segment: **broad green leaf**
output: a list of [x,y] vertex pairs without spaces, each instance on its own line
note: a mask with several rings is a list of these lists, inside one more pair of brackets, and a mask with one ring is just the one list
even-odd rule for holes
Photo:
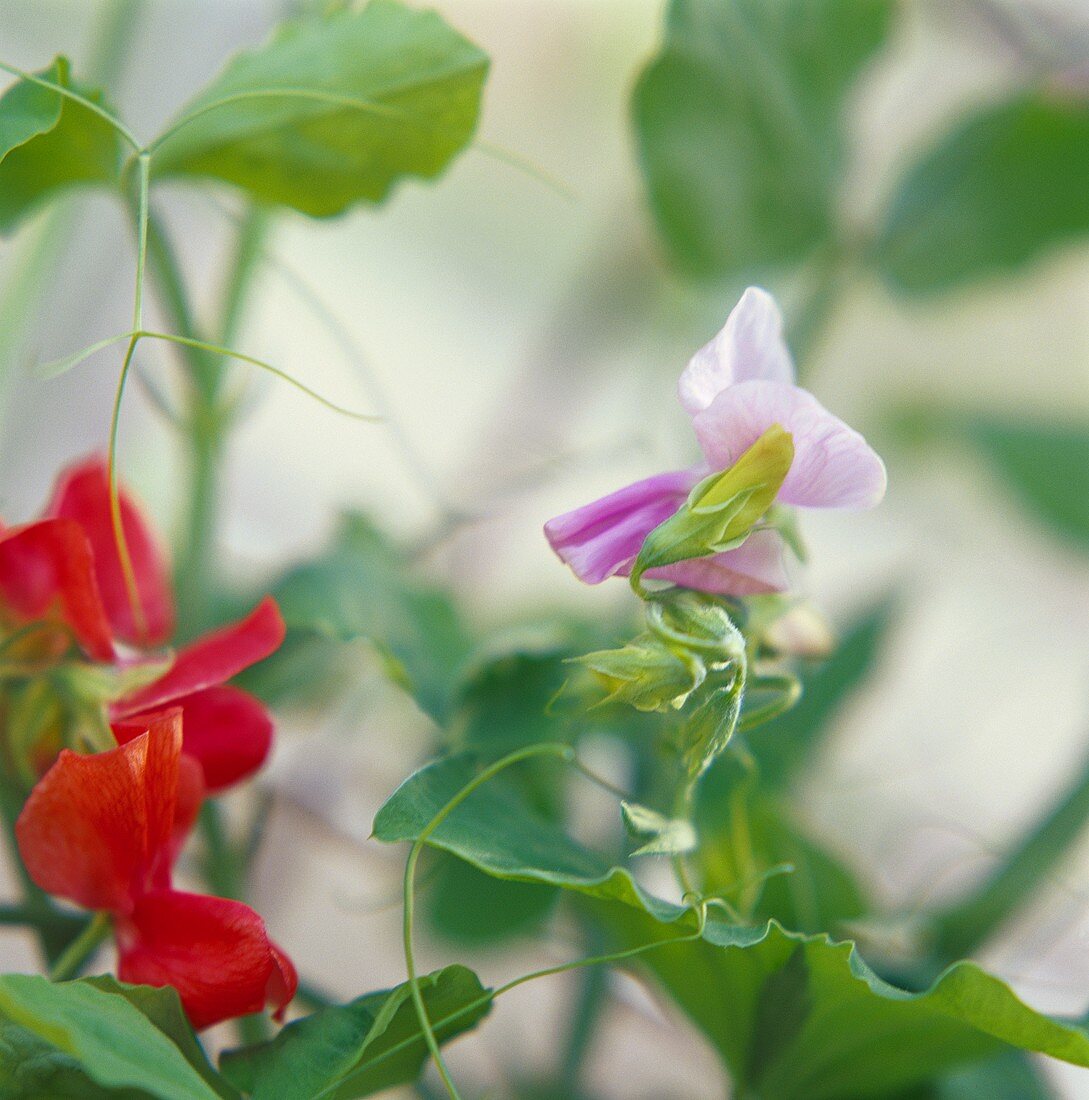
[[1065,94],[1033,91],[982,109],[948,133],[899,181],[874,247],[874,258],[887,279],[902,290],[932,292],[1020,268],[1061,243],[1089,236],[1089,100]]
[[[698,940],[677,941],[698,931],[693,912],[644,892],[624,868],[613,867],[549,823],[528,813],[501,788],[488,785],[470,795],[434,832],[428,842],[459,856],[491,876],[559,885],[574,892],[623,949],[661,943],[642,958],[718,1050],[740,1089],[767,1100],[844,1100],[894,1094],[959,1065],[987,1059],[1010,1046],[1039,1052],[1089,1067],[1089,1034],[1079,1025],[1045,1016],[1025,1006],[1007,986],[972,963],[956,963],[927,990],[911,994],[885,983],[867,967],[851,944],[785,930],[776,921],[757,927],[739,926],[711,915]],[[375,818],[375,836],[386,841],[414,839],[475,772],[466,758],[451,758],[429,765],[404,782]]]
[[[447,595],[409,576],[402,555],[361,515],[344,516],[331,546],[321,558],[294,568],[272,589],[290,630],[284,653],[262,663],[259,678],[246,682],[260,692],[262,683],[271,681],[284,702],[282,661],[291,673],[308,670],[323,682],[322,669],[333,653],[329,644],[365,640],[392,658],[392,664],[403,677],[420,706],[438,720],[446,720],[459,673],[470,652],[469,635]],[[303,692],[314,679],[299,682]]]
[[1053,423],[1005,420],[979,415],[953,426],[977,447],[1022,503],[1041,521],[1066,540],[1084,551],[1089,551],[1089,423]]
[[896,1100],[987,1100],[1057,1100],[1057,1096],[1048,1085],[1043,1075],[1024,1053],[1007,1051],[985,1062],[953,1071],[937,1080],[896,1098]]
[[[20,79],[0,97],[0,233],[9,233],[44,201],[69,185],[88,183],[117,185],[120,179],[122,146],[120,137],[109,123],[81,104],[39,84]],[[68,59],[58,56],[50,67],[35,75],[77,92],[97,104],[101,102],[101,93],[73,82]]]
[[[222,1070],[235,1085],[259,1100],[296,1100],[301,1097],[322,1097],[331,1100],[350,1100],[410,1082],[417,1077],[429,1055],[407,982],[392,989],[366,995],[341,1006],[326,1008],[288,1025],[271,1042],[226,1053],[221,1060]],[[418,979],[432,1028],[440,1042],[446,1042],[475,1026],[491,1009],[491,996],[471,970],[457,964]]]
[[396,182],[407,176],[434,178],[470,140],[477,122],[481,92],[488,66],[486,55],[432,12],[418,11],[391,0],[374,0],[361,11],[343,10],[286,24],[262,47],[236,56],[219,76],[185,109],[155,149],[155,176],[211,177],[244,188],[255,200],[286,205],[313,216],[336,215],[358,201],[381,202]]
[[[528,882],[508,881],[491,878],[468,863],[444,852],[434,852],[435,864],[429,869],[424,897],[424,908],[431,930],[452,943],[481,947],[498,943],[514,937],[529,934],[544,921],[555,907],[558,897],[557,888]],[[481,904],[481,899],[487,897],[487,904]]]
[[[1089,1035],[1082,1027],[1034,1012],[1002,982],[971,963],[956,963],[925,991],[913,995],[886,984],[869,969],[849,943],[789,932],[773,921],[763,928],[741,928],[711,919],[701,941],[667,945],[642,956],[645,963],[717,1049],[741,1092],[768,1100],[846,1100],[893,1096],[950,1068],[987,1059],[1011,1046],[1043,1053],[1089,1067]],[[594,903],[594,913],[613,932],[620,948],[673,938],[676,930],[633,908]]]
[[209,1062],[206,1054],[195,1034],[182,1006],[179,995],[173,987],[156,987],[124,983],[108,975],[82,978],[82,984],[122,997],[130,1003],[177,1047],[186,1059],[219,1095],[229,1100],[237,1095],[233,1087],[218,1074]]
[[673,0],[669,7],[663,46],[641,77],[634,93],[634,116],[642,164],[653,212],[671,252],[681,266],[699,275],[741,277],[766,267],[797,261],[835,237],[836,206],[845,157],[843,116],[846,102],[860,74],[887,38],[894,5],[886,0]]
[[0,976],[0,1016],[72,1060],[67,1069],[77,1068],[102,1088],[139,1090],[160,1100],[216,1100],[228,1094],[213,1088],[170,1037],[125,995],[107,991],[87,981],[51,983],[43,977],[13,974]]
[[893,620],[896,605],[892,599],[886,598],[865,611],[847,630],[831,658],[802,674],[803,690],[800,701],[783,715],[746,733],[746,740],[760,766],[762,784],[780,787],[789,781],[828,732],[832,722],[853,691],[860,687],[876,666],[883,641]]

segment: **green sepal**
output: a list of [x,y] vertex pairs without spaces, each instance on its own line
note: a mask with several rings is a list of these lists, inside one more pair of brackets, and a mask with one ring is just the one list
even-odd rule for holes
[[651,634],[643,634],[619,649],[597,651],[576,658],[574,662],[587,668],[594,678],[608,693],[603,702],[622,702],[642,711],[666,711],[682,707],[692,692],[702,684],[706,676],[706,667],[699,657],[683,648],[670,646]]
[[636,840],[645,841],[632,855],[679,855],[694,851],[698,845],[698,836],[692,823],[686,819],[670,818],[641,804],[624,801],[621,806],[622,821],[629,836]]
[[647,571],[684,561],[710,556],[739,546],[772,504],[790,468],[794,455],[793,440],[789,432],[776,424],[767,429],[729,469],[710,475],[694,487],[684,505],[648,535],[632,568],[630,584],[642,596],[641,578]]
[[738,726],[741,714],[744,692],[743,674],[740,670],[728,685],[716,687],[702,693],[702,697],[679,731],[679,747],[690,785],[695,783],[726,748]]

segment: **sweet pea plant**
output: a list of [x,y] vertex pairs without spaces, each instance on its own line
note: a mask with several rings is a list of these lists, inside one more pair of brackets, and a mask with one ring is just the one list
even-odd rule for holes
[[[0,804],[20,896],[0,917],[37,935],[45,975],[0,975],[0,1097],[354,1098],[412,1084],[422,1096],[497,1093],[447,1066],[445,1044],[485,1024],[510,989],[569,971],[581,985],[554,1075],[539,1081],[516,1069],[502,1095],[590,1097],[583,1066],[590,1035],[609,1002],[606,968],[627,968],[672,1000],[717,1053],[737,1096],[779,1100],[1051,1096],[1031,1051],[1089,1067],[1089,1029],[1030,1009],[1002,980],[964,959],[1008,920],[1076,834],[1086,812],[1082,779],[990,878],[962,899],[917,915],[911,942],[896,941],[853,873],[794,820],[790,790],[838,706],[873,663],[896,600],[879,600],[833,651],[798,593],[806,509],[873,509],[886,495],[886,467],[871,445],[798,384],[793,353],[815,340],[847,268],[874,264],[904,286],[966,277],[943,260],[927,267],[927,221],[944,195],[929,185],[944,148],[914,170],[870,249],[848,246],[832,200],[843,158],[842,105],[860,70],[888,36],[895,5],[878,0],[676,0],[662,47],[635,89],[635,117],[653,213],[678,268],[719,277],[800,265],[813,291],[788,332],[774,296],[756,285],[730,297],[725,324],[680,373],[679,396],[702,455],[693,466],[650,476],[543,524],[553,551],[587,585],[625,576],[643,620],[576,621],[556,645],[511,651],[478,630],[449,593],[416,575],[408,553],[361,516],[347,517],[330,551],[242,594],[216,569],[215,518],[224,446],[241,410],[227,382],[231,360],[268,372],[339,413],[366,420],[298,382],[288,364],[266,362],[233,347],[241,309],[277,210],[321,218],[383,200],[404,177],[434,178],[473,143],[488,59],[439,16],[390,0],[299,13],[262,45],[236,56],[157,138],[144,143],[63,57],[33,73],[0,64],[13,80],[0,99],[0,231],[13,232],[78,184],[111,192],[131,214],[136,259],[132,326],[43,369],[55,376],[123,346],[112,423],[103,426],[101,452],[62,470],[40,516],[0,528]],[[254,777],[270,753],[274,715],[294,716],[346,675],[345,642],[366,638],[434,725],[434,755],[387,799],[374,821],[373,843],[407,843],[403,898],[404,982],[336,1004],[294,966],[305,945],[276,941],[245,898],[269,803],[243,798],[229,820],[219,799]],[[181,537],[173,570],[159,536],[119,477],[118,425],[139,348],[164,344],[178,353],[184,406],[172,416],[187,458]],[[246,202],[218,327],[203,326],[158,204],[157,183],[170,180],[228,185]],[[562,926],[583,954],[492,986],[459,962],[420,974],[414,953],[420,918],[444,944],[484,949]],[[578,840],[571,807],[587,783],[611,799],[616,851]],[[980,269],[1026,261],[1054,232],[1004,251],[979,217]],[[1054,110],[1089,136],[1089,105],[1052,102],[1030,88],[1008,112]],[[626,761],[623,788],[588,764],[587,741],[605,737]],[[994,174],[971,163],[958,169],[963,204]],[[788,92],[799,115],[774,142]],[[147,322],[152,296],[164,322]]]

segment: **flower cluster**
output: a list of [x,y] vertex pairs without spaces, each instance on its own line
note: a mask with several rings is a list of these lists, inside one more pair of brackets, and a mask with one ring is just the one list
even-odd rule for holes
[[[285,628],[274,601],[266,598],[247,618],[198,639],[164,660],[162,650],[174,631],[174,603],[166,563],[135,502],[122,490],[118,502],[126,556],[118,549],[106,465],[95,458],[64,473],[42,520],[0,531],[0,735],[6,769],[36,780],[15,826],[19,848],[28,874],[42,890],[113,917],[122,980],[176,988],[196,1028],[271,1006],[282,1012],[298,984],[291,962],[268,936],[260,916],[238,901],[179,892],[171,887],[171,870],[206,794],[215,794],[251,775],[263,763],[271,745],[272,723],[261,702],[225,682],[278,648]],[[35,691],[37,721],[11,720],[27,691]]]
[[[649,534],[680,511],[693,492],[713,473],[730,469],[775,428],[789,435],[793,452],[773,502],[811,508],[863,509],[876,505],[884,495],[886,479],[884,464],[862,436],[823,408],[814,396],[794,383],[794,366],[782,335],[782,318],[772,297],[760,288],[748,288],[718,335],[693,356],[679,380],[679,398],[691,419],[705,461],[690,468],[655,475],[547,522],[544,531],[554,551],[586,583],[597,584],[614,575],[629,575]],[[788,586],[783,560],[784,540],[773,524],[764,524],[738,534],[730,548],[648,570],[645,575],[708,593],[739,596],[780,591]]]

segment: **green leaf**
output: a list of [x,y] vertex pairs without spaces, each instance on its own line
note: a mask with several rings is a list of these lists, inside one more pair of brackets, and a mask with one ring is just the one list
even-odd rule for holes
[[[390,656],[398,678],[403,678],[421,707],[441,722],[449,716],[452,695],[470,650],[470,638],[450,599],[438,589],[422,584],[407,573],[402,555],[362,515],[344,515],[331,546],[321,558],[294,568],[272,589],[290,630],[284,653],[261,663],[260,677],[245,681],[260,693],[264,684],[271,684],[281,701],[287,701],[292,675],[304,670],[315,675],[319,686],[329,679],[323,673],[332,648],[329,644],[365,640]],[[304,696],[314,677],[295,681]]]
[[[350,1100],[410,1082],[418,1076],[429,1054],[407,982],[392,989],[372,993],[340,1006],[329,1007],[288,1025],[271,1042],[226,1053],[221,1060],[222,1070],[237,1087],[253,1095],[253,1100],[296,1100],[300,1097],[324,1097],[330,1100]],[[471,970],[457,964],[419,978],[421,992],[436,1038],[445,1043],[475,1026],[491,1009],[491,996]]]
[[439,175],[470,140],[477,122],[481,92],[488,66],[486,55],[432,12],[417,11],[390,0],[374,0],[361,11],[343,10],[286,24],[261,48],[236,56],[165,134],[155,152],[154,169],[156,176],[210,177],[239,186],[259,201],[287,205],[312,216],[334,216],[358,201],[381,202],[398,180],[409,175],[429,179]]
[[[429,870],[424,909],[431,929],[445,939],[456,944],[474,946],[491,945],[530,933],[547,918],[558,900],[558,892],[555,888],[534,883],[500,880],[489,877],[471,865],[444,852],[435,852],[435,866]],[[480,903],[483,897],[487,898],[486,906]]]
[[122,997],[130,1003],[177,1047],[189,1063],[219,1095],[230,1100],[238,1095],[236,1091],[213,1068],[186,1015],[177,991],[171,986],[155,987],[124,983],[107,974],[82,979],[82,984]]
[[1034,90],[983,109],[949,132],[903,177],[894,193],[874,247],[874,257],[884,276],[897,287],[912,292],[933,292],[989,276],[1015,271],[1057,245],[1089,235],[1089,101]]
[[802,674],[803,690],[800,701],[783,715],[745,734],[747,743],[760,765],[762,784],[780,787],[790,781],[829,731],[835,718],[852,693],[862,685],[875,668],[880,656],[881,647],[894,618],[896,601],[886,597],[865,611],[847,630],[831,658]]
[[[111,991],[87,981],[51,983],[43,977],[13,974],[0,976],[0,1017],[34,1037],[38,1057],[44,1057],[46,1045],[65,1058],[46,1060],[47,1066],[73,1072],[77,1069],[102,1088],[139,1090],[160,1100],[215,1100],[232,1094],[213,1087],[184,1051],[137,1006],[142,994],[120,994],[119,987]],[[4,1041],[11,1042],[12,1032],[8,1031]],[[155,1006],[156,1013],[162,1011],[161,1003]]]
[[[1083,1066],[1089,1065],[1089,1035],[1082,1027],[1032,1011],[1002,982],[971,963],[959,963],[947,970],[929,989],[915,995],[886,984],[867,967],[850,943],[789,932],[773,921],[763,928],[741,928],[711,919],[701,941],[667,945],[642,957],[645,963],[717,1049],[739,1089],[768,1100],[849,1100],[893,1095],[950,1068],[984,1060],[1011,1046],[1043,1053]],[[674,937],[675,930],[632,908],[594,904],[594,913],[615,934],[618,947],[628,947]]]
[[644,843],[631,855],[670,855],[688,853],[697,847],[696,831],[692,823],[682,819],[670,818],[645,806],[631,802],[621,802],[622,819],[629,836]]
[[894,5],[886,0],[672,0],[662,49],[640,78],[634,94],[634,116],[643,169],[653,212],[671,253],[682,267],[698,275],[742,277],[765,267],[797,261],[835,237],[836,205],[845,156],[844,105],[860,74],[887,38]]
[[[43,202],[70,185],[85,183],[118,185],[121,171],[121,140],[115,129],[93,111],[60,93],[26,80],[19,80],[0,97],[0,233],[8,234]],[[101,93],[73,82],[68,59],[58,56],[50,67],[35,75],[77,92],[97,104],[101,102]]]
[[1035,517],[1068,542],[1084,551],[1089,551],[1089,424],[1014,421],[979,415],[953,427],[977,447],[1022,503]]
[[[645,893],[624,868],[612,867],[548,822],[525,811],[501,787],[490,784],[474,792],[442,822],[428,840],[495,877],[551,883],[584,896],[586,906],[624,949],[661,942],[642,958],[718,1050],[738,1085],[768,1100],[845,1100],[886,1095],[922,1082],[951,1067],[991,1057],[1010,1045],[1089,1066],[1089,1035],[1082,1027],[1037,1013],[1023,1004],[1006,985],[970,962],[955,964],[926,991],[911,994],[885,983],[868,968],[850,944],[788,931],[773,921],[761,927],[738,926],[711,915],[699,940],[669,943],[698,930],[693,912]],[[475,773],[470,760],[457,756],[427,766],[406,781],[379,812],[374,834],[384,841],[413,840]]]

